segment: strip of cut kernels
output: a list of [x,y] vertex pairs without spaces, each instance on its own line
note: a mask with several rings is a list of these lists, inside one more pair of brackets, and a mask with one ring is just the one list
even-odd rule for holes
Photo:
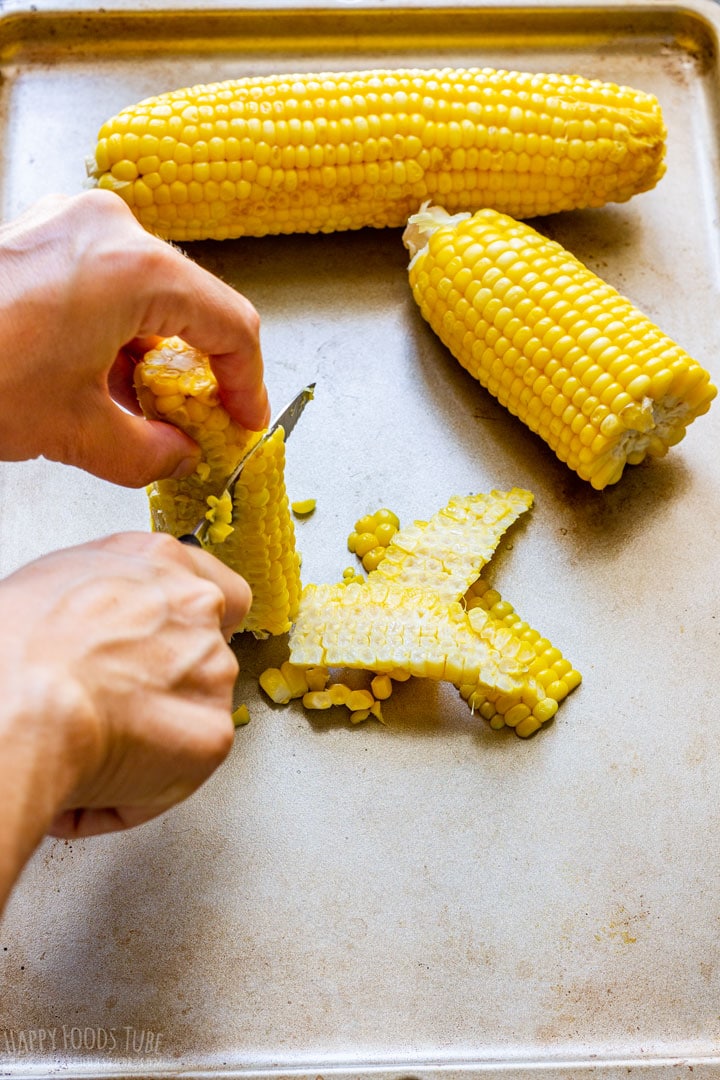
[[385,556],[368,576],[368,581],[390,581],[407,586],[416,585],[433,588],[450,601],[459,600],[490,558],[504,533],[516,519],[532,505],[532,493],[515,488],[510,491],[453,498],[427,522],[417,522],[396,532],[385,551]]
[[503,627],[499,632],[482,610],[468,612],[458,603],[452,603],[432,589],[409,588],[382,581],[367,582],[363,585],[309,585],[304,589],[299,614],[290,634],[290,659],[296,664],[367,669],[382,673],[398,668],[418,676],[457,682],[481,682],[486,688],[509,692],[521,684],[523,666],[534,654]]
[[411,69],[283,74],[246,78],[170,91],[122,110],[102,126],[88,171],[100,187],[119,192],[146,228],[169,239],[186,240],[403,225],[424,199],[443,199],[451,211],[491,206],[520,218],[625,200],[654,186],[664,173],[665,127],[657,99],[648,93],[575,75],[526,73],[489,69]]
[[459,362],[494,396],[552,448],[558,457],[598,490],[618,481],[627,463],[637,464],[647,456],[660,456],[683,438],[688,424],[707,411],[717,391],[706,371],[610,285],[602,281],[566,250],[528,226],[492,210],[449,216],[441,207],[431,207],[412,217],[403,237],[412,255],[409,270],[412,292],[424,317]]

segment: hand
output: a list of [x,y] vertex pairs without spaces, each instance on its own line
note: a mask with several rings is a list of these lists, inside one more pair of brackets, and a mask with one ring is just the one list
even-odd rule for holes
[[[122,534],[55,553],[31,563],[0,583],[0,626],[5,627],[0,655],[0,677],[5,705],[0,705],[1,772],[5,825],[14,805],[24,806],[17,828],[26,835],[21,863],[46,831],[68,838],[134,826],[162,812],[194,791],[226,756],[234,739],[230,705],[238,664],[226,642],[248,612],[251,594],[245,581],[202,550],[186,547],[165,534]],[[13,789],[31,776],[30,794]],[[0,871],[4,863],[0,836]]]
[[198,446],[170,424],[142,419],[132,387],[132,360],[136,339],[177,334],[210,356],[224,406],[241,425],[257,430],[267,425],[270,410],[264,384],[257,312],[243,296],[183,255],[178,249],[143,230],[121,198],[107,191],[93,190],[74,197],[47,196],[15,221],[0,227],[0,458],[19,461],[40,455],[79,467],[118,484],[137,487],[167,476],[180,476],[192,471],[198,460]]

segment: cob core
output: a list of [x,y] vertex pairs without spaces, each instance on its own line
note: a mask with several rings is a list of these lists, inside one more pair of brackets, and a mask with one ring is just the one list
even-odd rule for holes
[[622,201],[655,185],[663,174],[666,130],[657,98],[640,90],[575,75],[525,73],[505,70],[444,68],[286,74],[246,78],[170,91],[126,108],[103,124],[87,171],[98,186],[119,192],[145,227],[165,238],[181,241],[403,225],[425,199],[440,201],[451,211],[492,207],[520,218]]
[[425,318],[459,362],[504,405],[544,439],[560,459],[598,490],[619,480],[627,463],[637,464],[647,456],[661,456],[684,437],[688,424],[707,411],[717,391],[705,370],[626,299],[562,247],[525,224],[490,209],[450,215],[441,207],[422,208],[409,222],[403,238],[411,254],[409,278],[415,300]]

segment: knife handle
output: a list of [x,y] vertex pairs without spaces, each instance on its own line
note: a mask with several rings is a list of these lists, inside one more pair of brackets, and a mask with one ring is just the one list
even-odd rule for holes
[[188,545],[197,547],[202,549],[202,544],[200,540],[194,535],[192,533],[188,534],[184,534],[178,538],[179,542]]

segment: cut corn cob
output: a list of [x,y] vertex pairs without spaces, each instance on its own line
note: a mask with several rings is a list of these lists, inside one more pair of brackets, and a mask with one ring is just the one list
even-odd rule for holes
[[413,294],[423,315],[460,363],[493,395],[546,441],[558,457],[598,490],[618,481],[627,463],[636,464],[648,456],[661,456],[684,436],[687,425],[708,409],[716,391],[706,371],[610,285],[602,281],[556,242],[550,241],[528,226],[492,210],[451,216],[437,206],[412,217],[403,236],[412,256],[409,273]]
[[655,185],[664,172],[665,128],[658,101],[646,92],[573,75],[522,73],[502,70],[442,68],[289,74],[246,78],[170,91],[122,110],[102,126],[88,171],[98,186],[119,192],[146,228],[169,239],[189,240],[403,225],[424,199],[442,200],[450,211],[493,207],[520,218],[625,200]]
[[164,339],[136,365],[135,379],[138,396],[146,415],[176,424],[199,444],[203,454],[195,473],[186,478],[159,480],[148,488],[152,527],[178,536],[192,531],[204,514],[211,520],[205,547],[247,580],[253,595],[251,608],[241,629],[260,635],[286,633],[297,611],[300,593],[299,559],[284,481],[284,433],[280,427],[248,460],[234,489],[232,503],[227,495],[220,499],[207,493],[222,490],[223,484],[244,453],[260,439],[261,433],[246,430],[233,422],[219,401],[217,384],[207,358],[177,338]]

